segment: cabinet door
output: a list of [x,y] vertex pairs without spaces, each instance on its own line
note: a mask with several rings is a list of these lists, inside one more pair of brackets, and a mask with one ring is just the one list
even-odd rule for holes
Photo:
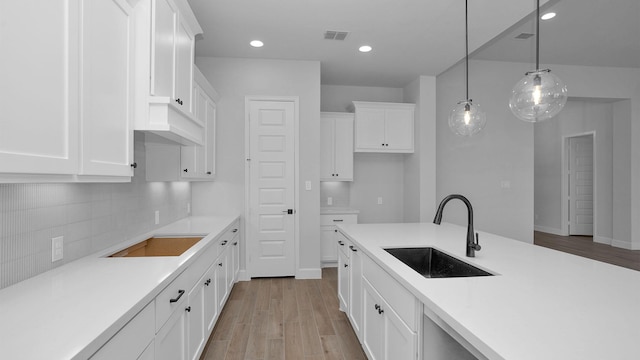
[[204,306],[205,332],[206,334],[210,334],[213,329],[219,310],[216,294],[216,271],[218,266],[215,262],[208,270],[204,278],[205,283],[204,292]]
[[[2,1],[0,12],[2,54],[0,58],[0,108],[2,112],[0,124],[0,173],[76,174],[78,170],[78,99],[79,17],[77,0],[53,1],[21,0],[17,1]],[[43,31],[36,31],[33,27],[35,23]]]
[[355,122],[355,151],[364,150],[377,150],[385,148],[385,110],[376,108],[359,108],[356,113]]
[[336,236],[335,235],[337,231],[334,226],[321,226],[321,262],[336,262],[338,257],[337,250]]
[[176,31],[176,41],[175,56],[176,60],[175,79],[175,104],[187,113],[192,113],[192,102],[193,76],[194,52],[194,37],[186,27],[185,22],[179,21]]
[[361,342],[362,340],[362,315],[363,309],[362,292],[362,253],[353,245],[351,245],[350,267],[349,278],[349,300],[350,302],[348,315],[354,331]]
[[343,251],[338,251],[338,296],[340,303],[340,309],[348,314],[349,298],[349,279],[350,277],[349,260]]
[[[369,360],[380,360],[384,359],[384,320],[380,312],[382,300],[367,280],[363,280],[362,327],[362,345]],[[395,357],[395,359],[403,359],[400,357]]]
[[353,181],[353,118],[336,118],[335,121],[334,151],[335,165],[336,180],[342,180]]
[[[206,140],[204,145],[181,146],[181,167],[180,171],[181,177],[187,179],[196,178],[200,178],[205,175],[206,155]],[[207,128],[207,106],[208,98],[204,92],[199,86],[194,86],[194,110],[196,119],[200,122],[205,129]]]
[[413,152],[414,148],[414,113],[413,109],[386,109],[386,117],[385,128],[386,138],[385,142],[389,145],[385,147],[389,150],[400,150],[409,152]]
[[239,235],[237,234],[233,240],[232,243],[232,248],[233,276],[233,283],[237,282],[238,281],[238,277],[240,264],[239,252],[240,248],[239,243]]
[[188,360],[197,360],[205,345],[205,319],[204,306],[205,284],[205,280],[201,279],[190,292],[188,297],[187,318],[188,329],[187,333],[188,341]]
[[187,342],[187,311],[184,309],[176,309],[169,319],[158,332],[155,339],[155,346],[156,360],[187,360],[188,356],[186,340]]
[[133,80],[133,10],[126,0],[111,0],[101,1],[83,0],[82,13],[82,48],[81,139],[81,175],[132,176],[133,149],[132,106],[131,100]]
[[215,174],[216,168],[215,170],[216,163],[215,159],[216,153],[216,131],[217,107],[213,100],[208,99],[206,106],[206,140],[205,138],[206,145],[204,149],[204,159],[205,163],[204,172],[205,177],[212,180]]
[[227,275],[228,269],[228,264],[227,251],[225,251],[218,259],[215,264],[216,268],[216,274],[217,300],[219,309],[222,309],[224,306],[228,291]]
[[335,119],[331,118],[321,118],[320,127],[320,180],[335,180],[335,147],[334,143],[335,137],[334,138],[335,128]]
[[416,333],[412,331],[407,326],[399,317],[391,307],[383,301],[382,310],[385,311],[381,314],[384,321],[384,359],[400,359],[417,360],[418,355],[417,348],[417,344],[418,337]]
[[171,0],[152,0],[151,43],[151,85],[150,94],[156,96],[166,96],[175,99],[174,92],[175,88],[174,84],[175,68],[174,55],[176,39],[177,11]]

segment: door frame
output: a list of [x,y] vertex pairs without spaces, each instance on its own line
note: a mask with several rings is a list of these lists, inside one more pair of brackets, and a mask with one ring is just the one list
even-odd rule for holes
[[299,216],[297,210],[299,207],[299,149],[299,96],[267,96],[251,95],[245,97],[245,136],[244,140],[245,152],[245,182],[244,231],[245,236],[244,240],[245,248],[245,275],[243,280],[250,280],[253,274],[253,270],[250,265],[250,256],[249,245],[251,241],[249,229],[250,227],[250,158],[251,153],[250,134],[250,126],[249,122],[250,114],[250,103],[253,101],[270,101],[293,102],[294,106],[294,208],[294,246],[295,276],[298,277],[299,267],[299,234],[300,230],[299,223]]
[[561,231],[563,236],[569,236],[569,205],[568,201],[569,195],[568,183],[569,179],[569,175],[568,166],[570,161],[569,156],[569,139],[572,138],[592,135],[593,147],[593,231],[593,239],[596,239],[597,235],[597,198],[598,200],[597,191],[597,161],[596,156],[597,152],[596,131],[586,131],[588,132],[576,133],[567,135],[563,135],[561,145],[562,143],[562,164],[561,217]]

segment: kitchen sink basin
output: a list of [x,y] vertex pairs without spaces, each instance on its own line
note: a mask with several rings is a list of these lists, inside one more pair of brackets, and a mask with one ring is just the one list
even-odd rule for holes
[[108,256],[109,257],[141,257],[164,256],[179,256],[190,248],[203,238],[201,237],[153,237],[135,244],[125,249]]
[[423,248],[387,248],[386,251],[423,276],[427,278],[471,277],[474,276],[492,276],[493,274],[478,268],[431,247],[425,247]]

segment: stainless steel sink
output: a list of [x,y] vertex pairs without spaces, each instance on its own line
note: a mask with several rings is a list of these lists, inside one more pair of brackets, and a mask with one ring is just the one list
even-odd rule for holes
[[423,276],[427,278],[471,277],[472,276],[492,276],[493,274],[478,268],[431,247],[425,247],[423,248],[387,248],[386,251]]

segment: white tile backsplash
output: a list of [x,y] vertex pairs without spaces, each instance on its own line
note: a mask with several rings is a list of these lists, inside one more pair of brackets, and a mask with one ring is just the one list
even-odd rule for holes
[[[136,135],[135,148],[135,160],[138,164],[132,183],[58,184],[0,184],[0,289],[113,245],[120,242],[187,216],[187,205],[191,200],[191,187],[189,183],[145,182],[145,162],[143,137]],[[51,263],[51,237],[64,236],[64,260]],[[154,224],[154,210],[161,212],[159,225]]]

